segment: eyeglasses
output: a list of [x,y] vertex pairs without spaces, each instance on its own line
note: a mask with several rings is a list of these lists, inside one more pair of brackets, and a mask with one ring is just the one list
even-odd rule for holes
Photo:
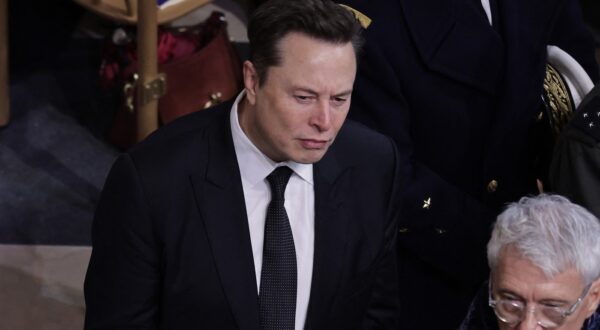
[[491,281],[488,288],[489,292],[488,305],[493,308],[498,319],[502,322],[507,324],[512,327],[516,325],[524,320],[527,312],[533,312],[538,324],[546,329],[553,329],[562,325],[567,317],[574,313],[577,308],[581,303],[589,291],[591,284],[588,284],[584,289],[581,295],[574,304],[567,308],[542,304],[538,304],[531,308],[527,308],[523,301],[511,299],[500,299],[494,300],[492,296]]

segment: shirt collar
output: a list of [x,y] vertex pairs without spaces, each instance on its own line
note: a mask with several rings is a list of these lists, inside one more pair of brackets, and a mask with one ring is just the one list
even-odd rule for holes
[[263,153],[254,145],[243,131],[239,123],[238,112],[238,105],[244,99],[245,91],[242,91],[235,100],[230,113],[230,124],[234,146],[242,179],[252,185],[262,182],[274,169],[280,166],[287,166],[291,168],[295,174],[308,183],[313,185],[313,164],[303,164],[291,161],[280,162],[278,163],[272,160]]

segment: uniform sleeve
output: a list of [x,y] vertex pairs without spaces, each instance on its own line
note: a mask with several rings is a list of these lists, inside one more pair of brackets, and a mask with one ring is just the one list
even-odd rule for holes
[[[487,271],[485,260],[485,247],[490,229],[489,224],[494,220],[494,213],[461,189],[440,177],[437,173],[417,160],[414,155],[411,133],[411,109],[405,100],[403,91],[391,61],[395,60],[386,54],[385,46],[377,42],[371,42],[370,33],[376,34],[377,25],[373,24],[365,31],[366,43],[359,62],[359,69],[354,88],[350,117],[376,129],[392,137],[398,147],[401,171],[402,191],[398,202],[401,206],[398,239],[399,248],[414,256],[454,280],[468,283],[479,282]],[[473,265],[473,260],[479,260],[478,267]],[[378,118],[385,118],[385,123],[380,122]]]
[[124,154],[115,163],[108,176],[94,217],[92,229],[92,253],[84,285],[86,308],[85,329],[118,329],[123,328],[152,329],[157,328],[159,287],[159,256],[157,244],[154,238],[149,211],[144,199],[144,195],[137,172],[130,157]]

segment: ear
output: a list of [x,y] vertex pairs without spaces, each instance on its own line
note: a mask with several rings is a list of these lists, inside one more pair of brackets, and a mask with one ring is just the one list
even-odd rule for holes
[[588,302],[586,310],[586,318],[592,315],[597,309],[600,302],[600,279],[598,279],[593,282],[592,283],[588,293]]
[[258,76],[255,68],[252,62],[246,60],[243,64],[243,77],[244,87],[246,94],[246,98],[251,105],[254,105],[256,102],[256,96],[259,84]]

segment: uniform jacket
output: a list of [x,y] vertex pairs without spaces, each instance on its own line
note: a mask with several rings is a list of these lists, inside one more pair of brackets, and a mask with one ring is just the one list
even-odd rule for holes
[[[193,114],[164,127],[131,151],[119,157],[109,175],[102,193],[93,224],[92,235],[93,250],[85,282],[86,328],[187,329],[259,329],[258,295],[245,205],[239,170],[232,141],[229,120],[230,102],[223,106]],[[396,207],[390,201],[396,189],[398,161],[394,145],[390,139],[354,123],[344,124],[336,140],[323,159],[314,165],[315,203],[315,248],[311,292],[305,329],[347,329],[376,326],[393,327],[396,311],[396,274],[394,250]]]
[[[594,81],[598,80],[591,40],[581,21],[579,9],[575,0],[492,0],[493,28],[481,7],[480,0],[352,0],[345,2],[373,20],[365,32],[366,44],[359,63],[359,71],[355,85],[350,116],[390,136],[395,140],[404,163],[402,172],[407,184],[403,192],[399,239],[399,257],[401,316],[406,329],[452,329],[457,327],[482,280],[487,276],[485,247],[494,218],[504,205],[536,190],[533,155],[536,147],[531,144],[531,130],[541,109],[541,95],[546,59],[546,45],[556,45],[570,54],[586,69]],[[424,310],[435,310],[436,317],[432,317]]]

